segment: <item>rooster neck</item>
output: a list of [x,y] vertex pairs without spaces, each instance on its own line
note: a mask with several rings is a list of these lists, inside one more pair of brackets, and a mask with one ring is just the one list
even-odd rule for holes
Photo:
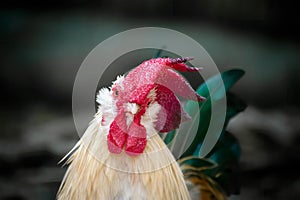
[[58,195],[58,200],[102,199],[120,199],[124,200],[135,199],[190,199],[189,194],[183,178],[183,175],[177,163],[169,150],[161,139],[158,134],[154,134],[148,142],[144,153],[135,157],[128,156],[123,152],[120,154],[111,154],[106,147],[106,143],[105,128],[101,126],[94,120],[91,124],[78,144],[77,150],[73,154],[67,162],[69,167]]

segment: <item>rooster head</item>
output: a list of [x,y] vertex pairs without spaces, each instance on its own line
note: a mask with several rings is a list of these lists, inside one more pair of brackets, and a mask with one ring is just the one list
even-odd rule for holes
[[[120,154],[124,148],[127,154],[131,156],[135,156],[143,153],[147,143],[147,139],[154,133],[161,132],[168,132],[179,127],[181,122],[190,118],[184,111],[176,95],[189,99],[197,101],[203,101],[206,99],[198,95],[184,78],[174,70],[185,72],[194,72],[199,70],[199,68],[190,67],[185,64],[191,58],[156,58],[144,62],[129,72],[126,77],[120,75],[112,86],[110,91],[115,107],[115,115],[109,126],[107,138],[108,150],[112,153]],[[104,117],[101,121],[105,121]]]

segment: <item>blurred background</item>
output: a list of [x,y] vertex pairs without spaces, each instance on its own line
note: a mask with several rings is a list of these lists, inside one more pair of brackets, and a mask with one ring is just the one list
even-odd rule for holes
[[240,141],[242,149],[241,165],[242,169],[241,181],[242,187],[240,195],[232,196],[231,199],[300,199],[300,175],[299,171],[300,157],[300,97],[299,93],[300,79],[300,36],[298,14],[298,8],[290,0],[254,0],[250,1],[232,0],[159,0],[130,1],[112,0],[83,0],[41,1],[33,0],[25,1],[13,0],[1,3],[0,14],[1,63],[0,68],[1,97],[0,134],[0,199],[54,199],[65,170],[58,162],[78,140],[72,117],[72,88],[76,73],[82,61],[93,48],[102,41],[111,36],[127,29],[145,26],[154,26],[170,28],[186,34],[199,42],[211,56],[221,71],[233,68],[239,68],[246,71],[246,75],[234,86],[233,91],[248,103],[248,108],[231,121],[228,128]]

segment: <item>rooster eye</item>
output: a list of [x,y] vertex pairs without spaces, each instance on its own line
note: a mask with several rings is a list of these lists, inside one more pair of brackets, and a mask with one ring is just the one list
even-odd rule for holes
[[118,90],[115,91],[115,96],[118,96],[119,94]]

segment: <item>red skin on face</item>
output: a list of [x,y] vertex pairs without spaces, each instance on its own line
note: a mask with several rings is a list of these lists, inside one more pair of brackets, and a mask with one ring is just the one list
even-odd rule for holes
[[[175,94],[196,101],[203,101],[204,98],[195,93],[191,86],[188,83],[182,76],[173,70],[174,69],[182,71],[198,71],[200,68],[193,68],[189,67],[183,63],[189,60],[189,58],[179,58],[175,59],[169,58],[158,58],[146,61],[131,71],[122,82],[122,87],[116,85],[113,89],[117,106],[119,111],[115,119],[112,123],[107,137],[108,143],[108,148],[111,153],[120,153],[125,145],[125,152],[132,156],[139,155],[144,151],[147,142],[146,138],[147,136],[145,127],[140,124],[141,118],[150,104],[154,101],[158,102],[162,108],[158,114],[155,124],[156,131],[164,132],[168,132],[179,127],[181,120],[181,116],[187,116],[184,112]],[[128,103],[135,103],[139,105],[139,110],[135,113],[133,121],[127,129],[125,114],[123,104]],[[156,94],[155,99],[151,99],[148,96],[149,92],[154,89]]]

